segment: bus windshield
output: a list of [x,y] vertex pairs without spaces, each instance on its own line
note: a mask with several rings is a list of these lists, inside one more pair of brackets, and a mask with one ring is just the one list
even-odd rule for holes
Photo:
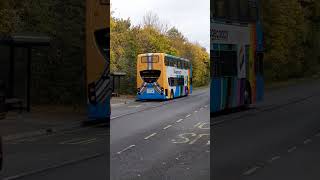
[[94,33],[97,46],[98,46],[101,53],[105,59],[107,59],[107,55],[109,51],[110,47],[108,41],[109,43],[108,39],[108,35],[109,35],[108,29],[104,28],[106,29],[100,29],[95,31]]
[[140,71],[140,75],[143,80],[148,83],[152,83],[157,81],[161,74],[161,71],[159,70],[143,70],[145,71]]

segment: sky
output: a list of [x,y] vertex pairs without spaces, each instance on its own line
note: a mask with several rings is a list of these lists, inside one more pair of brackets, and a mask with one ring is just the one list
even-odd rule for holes
[[130,19],[133,25],[138,25],[142,23],[143,16],[148,12],[152,12],[158,15],[161,22],[165,23],[169,25],[169,27],[176,27],[189,41],[194,42],[198,42],[202,46],[206,48],[209,53],[210,45],[210,0],[111,0],[111,9],[113,12],[113,16],[119,18]]

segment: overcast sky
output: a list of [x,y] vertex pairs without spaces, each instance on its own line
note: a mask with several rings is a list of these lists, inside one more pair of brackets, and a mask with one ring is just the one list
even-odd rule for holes
[[113,16],[126,19],[130,17],[132,23],[135,25],[141,24],[143,17],[146,13],[151,11],[159,16],[161,22],[167,23],[170,27],[174,26],[188,38],[192,42],[198,42],[209,51],[210,43],[210,0],[111,0],[111,9],[114,13]]

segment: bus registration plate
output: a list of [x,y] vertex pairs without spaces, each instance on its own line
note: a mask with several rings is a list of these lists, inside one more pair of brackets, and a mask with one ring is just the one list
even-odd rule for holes
[[153,94],[154,93],[154,89],[150,88],[148,88],[147,91],[148,94]]

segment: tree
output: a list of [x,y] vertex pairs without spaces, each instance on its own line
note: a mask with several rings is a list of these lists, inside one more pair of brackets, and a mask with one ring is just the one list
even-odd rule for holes
[[206,62],[209,62],[209,56],[205,49],[198,44],[189,42],[177,28],[173,27],[163,33],[159,28],[159,23],[160,21],[158,17],[152,13],[148,13],[144,18],[144,25],[132,26],[130,19],[125,20],[112,17],[111,22],[111,71],[119,71],[126,72],[127,76],[125,77],[124,82],[128,82],[123,87],[122,92],[127,93],[134,94],[136,89],[136,58],[138,54],[153,52],[161,52],[190,59],[193,65],[194,79],[194,85],[199,86],[208,84],[209,78],[209,70]]
[[142,25],[147,28],[153,28],[157,30],[162,34],[166,33],[168,30],[168,25],[165,23],[160,21],[160,19],[158,15],[153,13],[153,12],[150,11],[146,13],[143,18]]

